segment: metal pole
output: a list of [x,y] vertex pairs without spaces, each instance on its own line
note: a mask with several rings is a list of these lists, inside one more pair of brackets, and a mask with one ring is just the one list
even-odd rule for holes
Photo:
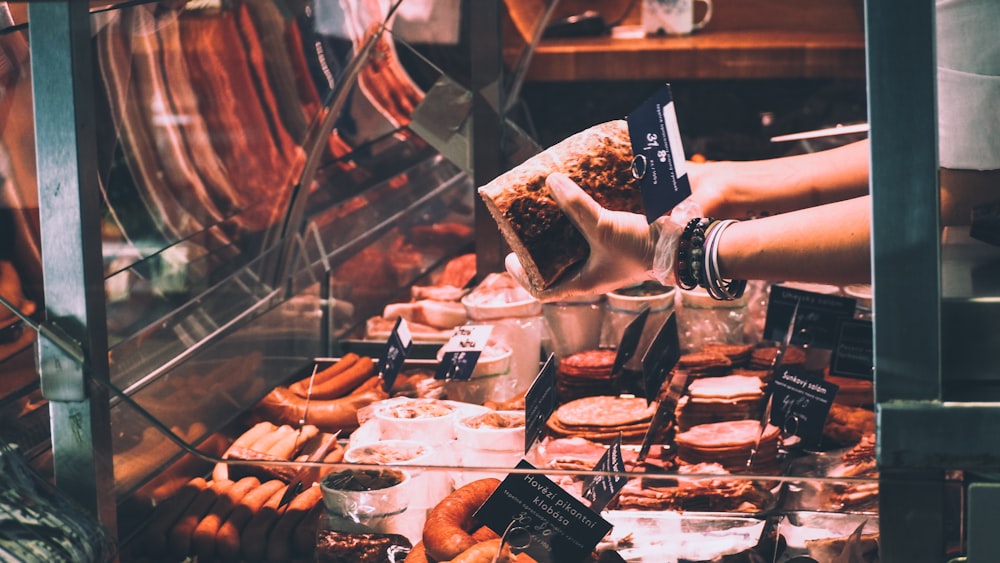
[[29,22],[42,252],[46,314],[44,323],[55,327],[79,345],[86,364],[82,364],[42,335],[38,342],[38,366],[43,394],[49,402],[55,483],[65,493],[96,515],[113,536],[116,532],[116,522],[108,397],[106,391],[85,374],[85,369],[106,377],[108,373],[108,352],[100,226],[100,196],[98,182],[91,54],[90,20],[87,3],[70,0],[29,4]]
[[[872,0],[866,2],[866,35],[869,118],[871,146],[872,248],[874,302],[876,407],[881,415],[881,405],[902,401],[939,401],[941,397],[940,310],[941,280],[936,101],[936,78],[934,1]],[[901,433],[915,431],[879,421],[878,438],[880,446],[880,538],[883,562],[943,561],[944,557],[944,472],[916,467],[885,467],[882,451],[903,440]]]

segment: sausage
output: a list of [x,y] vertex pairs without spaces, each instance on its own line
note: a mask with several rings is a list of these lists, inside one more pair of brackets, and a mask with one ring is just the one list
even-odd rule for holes
[[192,534],[192,546],[193,552],[201,560],[212,560],[216,550],[216,537],[221,526],[236,505],[251,491],[260,485],[260,481],[255,477],[249,476],[243,478],[229,486],[213,505],[211,509],[197,525]]
[[191,554],[192,538],[193,533],[201,520],[211,509],[220,496],[232,485],[233,481],[212,481],[209,486],[200,492],[197,497],[174,524],[171,529],[168,536],[168,546],[172,555],[183,559]]
[[513,560],[513,556],[508,545],[503,545],[501,539],[497,538],[477,543],[466,549],[449,561],[444,561],[441,563],[492,563],[495,561],[498,563],[508,563]]
[[405,558],[403,563],[429,563],[426,553],[425,547],[422,541],[418,541],[411,549]]
[[233,509],[220,527],[216,535],[216,552],[221,560],[227,562],[238,561],[240,556],[240,535],[252,518],[276,492],[285,490],[285,483],[280,480],[274,479],[263,483],[245,495]]
[[380,375],[373,375],[363,382],[356,388],[347,395],[349,396],[359,394],[382,387],[383,380]]
[[278,506],[285,493],[287,486],[283,486],[268,499],[258,512],[254,514],[240,535],[240,553],[244,561],[251,563],[263,561],[266,552],[268,534],[278,517]]
[[315,393],[316,387],[323,384],[352,366],[360,359],[360,356],[354,353],[348,353],[326,368],[322,370],[317,371],[315,378],[307,377],[299,380],[289,385],[291,391],[300,396],[304,397],[308,396],[310,379],[313,379],[313,392]]
[[[295,432],[295,430],[289,422],[276,428],[272,431],[260,437],[247,448],[267,455],[273,447],[281,440],[286,437]],[[294,424],[298,423],[297,419]]]
[[429,557],[439,561],[451,559],[477,543],[470,533],[474,525],[473,513],[484,503],[500,484],[500,480],[493,478],[484,478],[469,483],[452,492],[441,501],[428,513],[423,532],[422,539]]
[[142,545],[147,549],[148,553],[159,554],[166,548],[168,532],[181,515],[208,485],[207,481],[201,477],[195,477],[182,486],[177,492],[155,508],[152,518],[144,529]]
[[301,432],[294,430],[281,438],[265,453],[267,453],[277,459],[290,460],[301,447],[306,442],[319,434],[319,430],[315,425],[307,424],[301,427]]
[[375,362],[369,357],[365,356],[360,358],[349,367],[320,384],[314,383],[311,396],[311,400],[327,400],[339,398],[348,394],[375,374]]
[[305,517],[322,500],[322,492],[320,486],[316,484],[297,495],[287,506],[267,535],[267,541],[266,560],[270,563],[285,563],[291,559],[291,552],[292,530],[301,523]]
[[[338,399],[317,401],[312,399],[308,404],[308,422],[325,432],[334,432],[338,430],[354,430],[360,425],[357,417],[358,409],[389,397],[380,387],[355,395],[350,395]],[[255,406],[256,411],[262,418],[283,424],[297,424],[306,408],[307,401],[291,392],[285,387],[276,387]]]

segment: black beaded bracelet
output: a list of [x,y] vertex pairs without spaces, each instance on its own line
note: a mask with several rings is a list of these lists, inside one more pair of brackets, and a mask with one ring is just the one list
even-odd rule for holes
[[705,256],[704,250],[705,236],[707,230],[714,220],[707,217],[705,218],[694,218],[689,221],[680,235],[678,241],[678,247],[674,271],[677,284],[680,288],[687,290],[693,289],[705,282],[703,272]]

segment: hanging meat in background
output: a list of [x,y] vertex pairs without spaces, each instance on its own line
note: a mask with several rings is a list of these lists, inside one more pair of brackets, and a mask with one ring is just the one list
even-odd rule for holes
[[[236,26],[236,14],[226,11],[184,11],[179,19],[180,43],[193,88],[192,97],[182,99],[196,104],[192,109],[201,115],[207,127],[208,139],[200,139],[201,130],[192,127],[189,138],[191,144],[215,153],[220,166],[214,166],[198,157],[193,158],[213,179],[212,185],[218,193],[228,193],[227,184],[233,187],[243,212],[237,220],[248,231],[259,232],[276,225],[287,209],[291,191],[297,181],[304,159],[301,148],[289,135],[278,114],[278,106],[264,67],[263,54],[253,26],[244,26],[242,38]],[[192,146],[192,154],[199,154]]]
[[[17,269],[24,292],[32,300],[40,303],[42,298],[42,279],[37,187],[29,53],[26,31],[0,34],[0,228],[0,259],[10,260]],[[15,23],[5,10],[0,9],[0,27],[6,27]]]

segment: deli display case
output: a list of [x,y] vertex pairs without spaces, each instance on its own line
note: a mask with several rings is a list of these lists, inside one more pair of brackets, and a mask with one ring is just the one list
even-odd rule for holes
[[[434,19],[408,3],[250,0],[229,2],[6,2],[2,34],[3,191],[11,252],[2,256],[3,310],[13,315],[3,343],[0,439],[71,502],[94,516],[116,545],[105,558],[127,561],[445,561],[462,556],[471,561],[942,561],[972,553],[971,530],[981,529],[988,482],[969,488],[963,470],[992,468],[952,458],[927,465],[933,445],[916,451],[900,427],[925,410],[952,406],[897,402],[894,370],[893,336],[902,327],[883,289],[754,284],[746,299],[724,308],[671,287],[541,305],[501,274],[505,246],[474,190],[541,149],[511,111],[555,2],[539,3],[531,30],[516,30],[502,2],[433,2]],[[875,374],[837,374],[838,341],[819,342],[820,318],[871,323],[873,308],[880,318],[869,363]],[[487,325],[469,381],[454,380],[441,370],[457,335]],[[634,318],[655,318],[640,340],[661,357],[612,368]],[[912,548],[899,540],[903,522],[919,522],[929,532]],[[807,400],[804,390],[832,389],[836,400]],[[831,305],[798,316],[802,300],[823,300]],[[795,424],[770,425],[772,408],[795,418]],[[873,128],[880,114],[882,90],[872,88]],[[888,23],[870,13],[869,37]],[[875,261],[878,275],[882,234],[875,232]],[[873,195],[884,180],[875,168]]]

